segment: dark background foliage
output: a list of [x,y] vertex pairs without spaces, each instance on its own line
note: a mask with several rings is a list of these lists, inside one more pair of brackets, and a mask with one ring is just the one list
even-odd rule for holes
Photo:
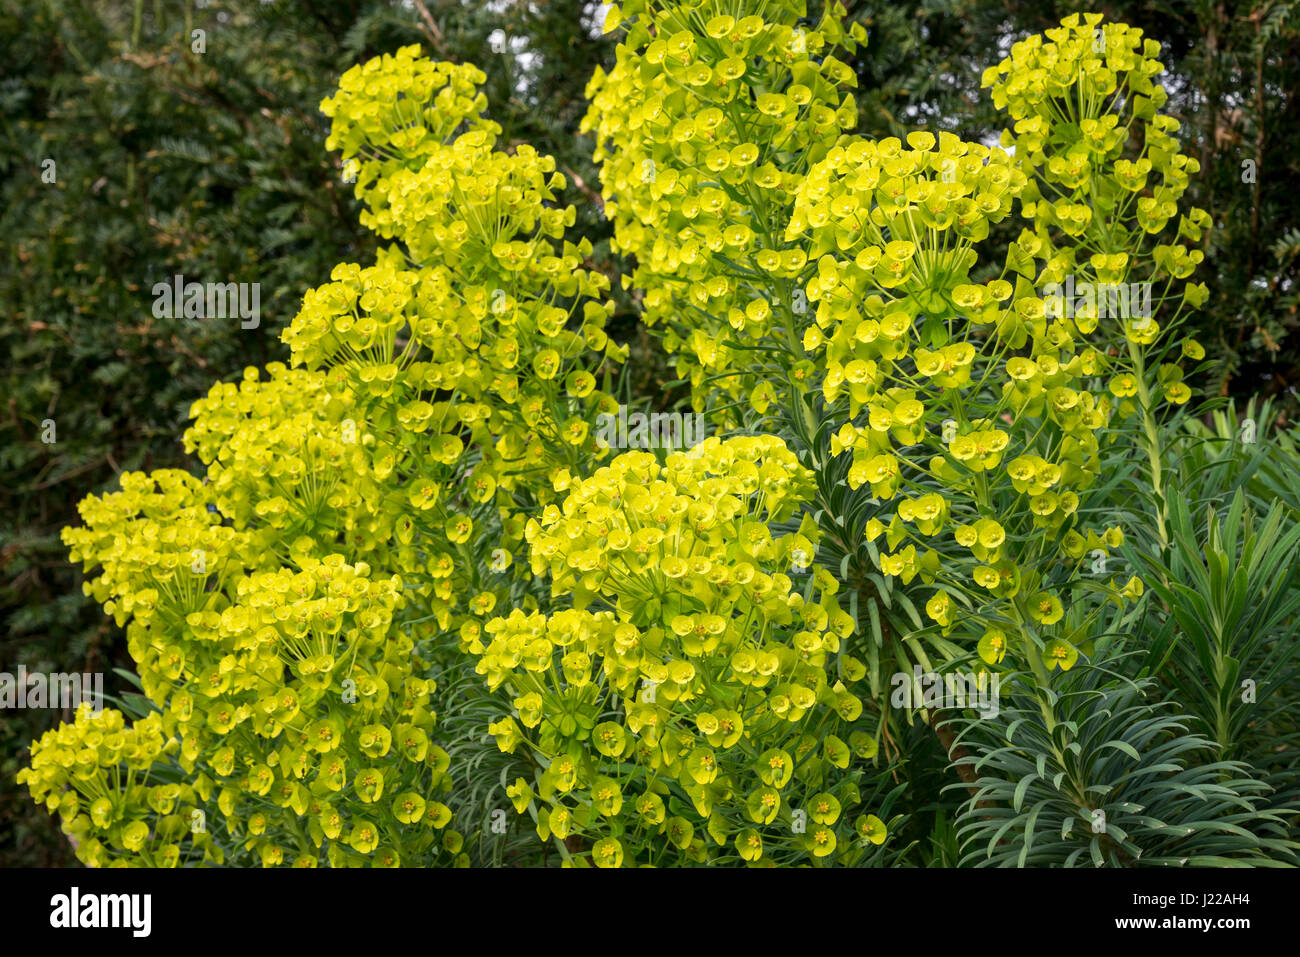
[[[217,380],[286,356],[278,338],[306,290],[324,281],[338,261],[367,261],[373,247],[334,157],[322,148],[328,126],[316,106],[351,64],[413,42],[435,57],[476,63],[488,73],[487,96],[508,143],[527,142],[557,157],[579,210],[579,230],[593,239],[595,265],[615,275],[588,139],[576,135],[592,68],[612,61],[613,42],[599,36],[600,5],[579,0],[414,0],[276,0],[268,2],[0,0],[0,535],[0,670],[105,671],[129,665],[119,631],[87,597],[58,537],[85,495],[111,489],[122,470],[185,466],[180,441],[189,406]],[[1203,385],[1209,395],[1273,395],[1282,421],[1295,410],[1300,371],[1295,278],[1300,245],[1297,75],[1300,71],[1300,2],[1200,2],[1106,3],[1092,8],[1139,26],[1164,45],[1171,105],[1204,168],[1189,197],[1215,218],[1202,273],[1212,298],[1196,321],[1214,362]],[[1075,7],[1033,0],[849,0],[850,16],[867,26],[871,40],[856,62],[863,131],[882,136],[926,125],[985,140],[997,133],[997,120],[979,87],[980,74],[1021,37],[1050,26]],[[49,819],[13,783],[28,741],[64,717],[50,711],[9,711],[0,720],[0,864],[71,864],[71,854]],[[155,319],[150,287],[176,273],[189,280],[260,283],[261,323],[243,330],[237,319]],[[636,322],[631,302],[621,301],[614,330],[636,350],[630,391],[663,404],[677,400],[664,362]],[[56,183],[41,181],[46,159],[55,160]],[[193,30],[204,30],[205,52],[192,50]],[[46,419],[54,422],[55,442],[41,441]],[[1242,180],[1246,160],[1255,163],[1254,183]]]

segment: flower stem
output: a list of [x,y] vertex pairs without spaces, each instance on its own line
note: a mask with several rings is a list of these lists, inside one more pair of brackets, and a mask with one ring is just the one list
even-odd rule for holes
[[1128,349],[1134,368],[1138,397],[1142,412],[1143,426],[1142,442],[1149,460],[1152,487],[1157,500],[1156,523],[1162,549],[1168,546],[1169,540],[1166,525],[1166,515],[1167,505],[1163,480],[1163,472],[1158,430],[1152,409],[1152,401],[1145,377],[1145,360],[1136,343],[1128,339]]

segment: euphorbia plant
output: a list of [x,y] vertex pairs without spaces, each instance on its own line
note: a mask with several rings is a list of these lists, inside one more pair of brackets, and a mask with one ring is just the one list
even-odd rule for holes
[[[1099,479],[1101,443],[1125,441],[1145,447],[1156,492],[1162,487],[1156,425],[1165,405],[1186,403],[1190,393],[1170,355],[1204,356],[1199,344],[1176,337],[1181,310],[1204,299],[1205,288],[1184,282],[1202,254],[1193,248],[1209,218],[1197,209],[1178,218],[1177,203],[1197,167],[1168,135],[1178,123],[1154,112],[1163,101],[1155,44],[1130,27],[1077,16],[1020,44],[984,80],[1013,121],[1000,149],[925,130],[877,142],[840,131],[853,125],[838,86],[852,75],[824,47],[844,37],[842,8],[832,3],[816,31],[800,26],[801,4],[779,4],[760,17],[708,16],[708,5],[634,3],[621,5],[632,23],[614,71],[596,76],[588,124],[597,132],[618,242],[636,257],[649,320],[668,323],[664,341],[695,386],[697,402],[726,420],[781,434],[820,477],[816,521],[836,547],[830,567],[857,590],[859,628],[870,619],[869,680],[875,698],[887,673],[978,654],[989,667],[1026,669],[1050,710],[1050,670],[1070,667],[1093,646],[1101,602],[1136,600],[1143,587],[1112,558],[1124,535],[1089,496]],[[1064,310],[1050,288],[1072,273],[1079,284],[1156,283],[1156,314],[1099,315],[1096,297]],[[1010,218],[1025,222],[1003,264],[980,259],[991,226]]]
[[[371,206],[366,223],[399,241],[374,266],[340,265],[329,283],[311,292],[285,335],[298,370],[272,365],[269,380],[250,369],[241,385],[221,384],[196,404],[186,442],[206,465],[206,481],[176,471],[123,475],[121,491],[82,503],[86,528],[67,530],[74,557],[101,571],[87,586],[126,629],[144,689],[170,742],[163,750],[122,749],[123,730],[101,748],[98,726],[122,721],[79,713],[75,724],[37,742],[25,778],[35,797],[60,810],[87,863],[171,863],[223,856],[209,835],[219,827],[266,864],[468,862],[442,800],[452,783],[432,704],[435,639],[512,597],[527,601],[512,558],[528,514],[554,497],[551,474],[602,453],[588,433],[597,411],[610,405],[592,371],[623,354],[604,334],[603,278],[579,268],[585,246],[559,240],[573,212],[554,206],[553,161],[522,149],[509,155],[493,148],[497,128],[483,117],[477,68],[431,63],[407,48],[349,71],[325,108],[335,119],[333,138],[358,170],[358,190]],[[157,788],[181,788],[162,806],[152,800]],[[111,814],[93,803],[112,794]]]
[[[627,281],[704,410],[724,433],[683,452],[615,454],[592,435],[597,415],[618,411],[612,383],[626,352],[605,334],[607,279],[582,267],[591,244],[566,238],[574,211],[557,203],[565,179],[528,146],[499,149],[473,67],[431,63],[410,47],[350,70],[323,106],[366,209],[362,221],[393,242],[374,265],[341,264],[285,331],[295,364],[213,388],[185,439],[206,466],[206,482],[179,472],[123,476],[123,491],[84,503],[87,528],[67,531],[76,558],[102,570],[89,587],[124,625],[154,714],[135,723],[85,714],[35,745],[27,785],[64,817],[87,862],[194,863],[242,847],[264,864],[469,863],[462,834],[450,828],[460,775],[493,752],[514,762],[509,799],[567,864],[889,863],[888,792],[907,720],[889,707],[889,674],[965,664],[1014,680],[1044,724],[1042,760],[1065,766],[1079,725],[1061,718],[1055,684],[1127,622],[1143,585],[1118,567],[1124,531],[1109,518],[1101,457],[1112,445],[1142,450],[1154,496],[1163,502],[1159,421],[1191,396],[1175,358],[1204,356],[1176,327],[1206,290],[1189,282],[1207,215],[1176,205],[1197,167],[1170,137],[1152,40],[1090,14],[1020,43],[984,79],[1012,121],[1001,148],[927,130],[877,141],[855,134],[854,72],[833,51],[854,51],[866,35],[832,2],[815,28],[795,0],[740,17],[718,4],[630,2],[613,7],[607,27],[627,27],[615,67],[593,77],[590,116],[617,248],[636,259]],[[1062,306],[1062,288],[1154,283],[1156,314],[1109,315],[1097,298]],[[433,676],[476,684],[475,735],[449,751],[434,710],[458,705]],[[1099,797],[1071,779],[1070,808],[1086,819]],[[1006,259],[989,261],[989,232],[1013,227]]]

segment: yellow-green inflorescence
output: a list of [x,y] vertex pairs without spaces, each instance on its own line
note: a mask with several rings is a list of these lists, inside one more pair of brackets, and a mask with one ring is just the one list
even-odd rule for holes
[[[355,171],[368,225],[395,241],[373,266],[339,265],[326,285],[311,291],[285,334],[295,368],[249,369],[241,383],[221,383],[195,405],[185,444],[205,465],[204,479],[179,470],[124,474],[120,490],[82,503],[84,526],[64,532],[73,556],[93,572],[87,588],[124,627],[153,714],[125,730],[121,713],[85,714],[33,744],[32,766],[22,774],[34,796],[60,813],[86,863],[171,864],[223,858],[215,832],[265,865],[468,863],[460,834],[448,828],[449,755],[438,743],[429,650],[433,638],[493,609],[527,569],[513,561],[530,511],[556,499],[551,475],[604,454],[590,433],[596,416],[613,401],[596,385],[624,353],[605,334],[607,280],[580,267],[591,246],[562,239],[574,211],[554,202],[563,182],[551,160],[523,147],[508,154],[495,148],[496,126],[481,116],[480,70],[426,61],[407,48],[350,70],[323,109],[335,119],[331,139]],[[111,739],[97,729],[115,722]]]
[[[587,125],[598,137],[606,197],[621,248],[638,256],[631,282],[644,290],[647,320],[668,323],[662,340],[695,385],[697,403],[751,427],[791,433],[820,470],[848,455],[847,483],[880,503],[863,529],[875,569],[908,587],[919,575],[925,609],[943,653],[978,652],[988,665],[1001,661],[1011,634],[1025,637],[1027,657],[1068,669],[1084,647],[1097,602],[1075,607],[1080,586],[1122,602],[1140,597],[1143,587],[1111,561],[1124,533],[1086,508],[1109,434],[1131,428],[1144,436],[1154,494],[1164,496],[1154,427],[1160,413],[1191,398],[1179,360],[1204,358],[1202,346],[1177,334],[1180,318],[1205,299],[1206,287],[1189,281],[1209,216],[1177,206],[1198,163],[1177,150],[1175,120],[1160,115],[1158,45],[1133,28],[1081,15],[1021,42],[983,80],[1012,123],[999,146],[965,142],[949,132],[924,130],[876,141],[853,134],[852,107],[839,88],[853,79],[833,53],[863,40],[832,2],[816,30],[802,25],[803,3],[776,3],[738,20],[716,5],[634,2],[618,6],[611,22],[627,27],[616,68],[593,78]],[[1000,271],[981,254],[991,228],[1021,224]]]
[[810,165],[819,161],[857,121],[854,71],[833,53],[839,45],[850,55],[865,34],[860,25],[844,30],[842,7],[832,3],[820,27],[801,25],[804,3],[777,0],[746,16],[731,3],[653,4],[640,0],[613,6],[607,30],[628,19],[628,32],[610,73],[598,68],[587,90],[593,104],[583,125],[596,133],[606,195],[605,209],[615,225],[614,249],[635,257],[636,269],[624,280],[643,290],[643,318],[648,325],[664,324],[663,343],[695,387],[699,403],[717,392],[724,402],[753,396],[760,405],[770,403],[783,384],[767,382],[752,347],[800,322],[807,304],[796,299],[797,282],[809,265],[809,249],[782,239],[796,191]]
[[[516,715],[503,717],[490,728],[502,750],[526,749],[538,762],[534,781],[519,777],[511,791],[518,809],[535,817],[539,836],[568,839],[568,861],[599,866],[725,862],[793,863],[830,857],[850,863],[886,837],[883,822],[862,809],[857,779],[876,749],[859,699],[848,688],[863,676],[863,664],[840,650],[854,623],[836,602],[837,581],[822,568],[809,575],[815,556],[815,524],[774,536],[772,528],[808,499],[812,478],[778,438],[707,439],[689,452],[675,453],[662,465],[648,452],[629,452],[569,488],[567,498],[527,525],[532,568],[549,574],[556,599],[571,596],[573,608],[529,615],[517,610],[472,629],[470,648],[490,686],[508,690]],[[800,590],[791,573],[808,582]]]
[[[867,863],[889,836],[878,801],[877,742],[890,726],[879,692],[880,646],[859,654],[868,606],[892,588],[925,612],[899,646],[1029,674],[1051,721],[1050,673],[1090,653],[1101,605],[1139,600],[1143,583],[1120,572],[1124,530],[1089,505],[1109,445],[1126,429],[1146,456],[1154,500],[1165,501],[1156,426],[1192,396],[1181,365],[1206,354],[1178,326],[1208,293],[1191,279],[1209,216],[1178,206],[1198,163],[1179,152],[1159,85],[1158,45],[1133,28],[1082,15],[1019,43],[983,79],[1010,124],[997,147],[929,129],[879,141],[859,136],[848,58],[866,38],[835,1],[812,26],[801,1],[773,0],[750,13],[729,4],[632,1],[612,6],[607,27],[626,31],[613,68],[592,78],[590,114],[616,250],[636,260],[627,281],[706,412],[731,433],[674,454],[614,453],[595,438],[597,416],[618,411],[613,379],[627,352],[606,334],[608,279],[584,266],[591,244],[566,238],[575,218],[553,160],[523,145],[500,149],[475,66],[430,62],[411,46],[350,69],[323,107],[370,228],[388,242],[373,264],[341,263],[283,332],[292,360],[217,386],[195,404],[185,442],[203,469],[123,474],[120,489],[82,502],[83,526],[63,533],[93,595],[125,630],[145,699],[138,718],[86,709],[36,742],[19,780],[62,821],[86,864],[467,865],[466,838],[451,826],[459,768],[439,730],[435,673],[476,681],[493,705],[479,732],[531,770],[508,788],[517,809],[568,865]],[[986,253],[992,230],[1012,238],[1003,261]],[[829,536],[844,561],[817,563]]]

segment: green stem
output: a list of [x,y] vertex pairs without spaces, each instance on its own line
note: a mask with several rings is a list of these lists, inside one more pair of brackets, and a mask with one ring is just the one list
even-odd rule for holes
[[1023,606],[1023,597],[1018,594],[1013,598],[1010,608],[1023,641],[1023,651],[1035,680],[1035,692],[1054,753],[1063,768],[1065,767],[1063,757],[1055,742],[1055,730],[1058,725],[1049,695],[1050,677],[1039,650],[1027,626],[1027,618]]
[[1142,412],[1143,442],[1149,461],[1152,487],[1157,500],[1156,518],[1157,530],[1162,548],[1167,547],[1169,543],[1166,521],[1167,504],[1164,488],[1162,463],[1158,429],[1152,409],[1153,401],[1145,377],[1145,360],[1137,345],[1130,339],[1127,344],[1130,357],[1133,363],[1138,397]]

